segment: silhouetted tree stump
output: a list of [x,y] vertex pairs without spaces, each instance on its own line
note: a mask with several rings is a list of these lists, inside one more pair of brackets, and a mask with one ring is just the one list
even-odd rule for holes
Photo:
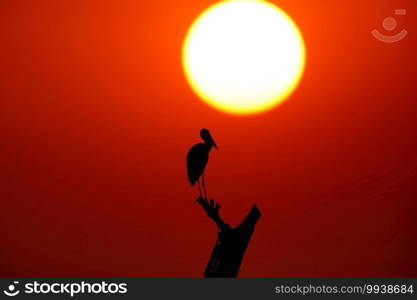
[[214,277],[218,278],[237,277],[245,252],[255,228],[255,226],[261,215],[260,211],[256,205],[253,206],[248,214],[240,224],[234,228],[232,228],[222,220],[219,214],[220,205],[212,200],[208,201],[200,197],[197,201],[207,213],[207,214],[216,224],[219,229],[218,237],[204,274],[205,277]]

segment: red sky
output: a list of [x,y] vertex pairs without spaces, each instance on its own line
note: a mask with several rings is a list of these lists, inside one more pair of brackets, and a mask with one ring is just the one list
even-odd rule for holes
[[[233,226],[240,221],[255,202],[263,213],[245,257],[240,275],[246,277],[281,277],[412,276],[417,274],[417,217],[417,104],[416,100],[417,2],[413,0],[342,0],[338,1],[276,0],[272,1],[291,15],[303,34],[307,50],[306,70],[298,89],[286,103],[266,114],[249,117],[231,116],[212,109],[196,97],[185,80],[180,61],[183,38],[193,20],[215,1],[3,1],[0,5],[0,196],[2,207],[0,214],[0,276],[66,276],[201,277],[216,238],[216,228],[194,201],[198,191],[188,186],[185,170],[185,154],[197,141],[200,128],[209,127],[220,148],[213,152],[207,171],[208,194],[221,203],[223,218]],[[407,16],[396,16],[398,29],[406,28],[410,34],[398,44],[385,44],[373,38],[369,32],[376,28],[387,35],[380,22],[398,8],[407,8]]]

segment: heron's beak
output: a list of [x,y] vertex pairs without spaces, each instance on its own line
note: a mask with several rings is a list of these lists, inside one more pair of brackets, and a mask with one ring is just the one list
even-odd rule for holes
[[213,138],[210,136],[210,142],[217,150],[218,148]]

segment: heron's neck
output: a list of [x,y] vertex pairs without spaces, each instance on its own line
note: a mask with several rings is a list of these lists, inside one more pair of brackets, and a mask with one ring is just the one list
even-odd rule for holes
[[205,142],[205,145],[209,151],[212,149],[213,145],[210,143]]

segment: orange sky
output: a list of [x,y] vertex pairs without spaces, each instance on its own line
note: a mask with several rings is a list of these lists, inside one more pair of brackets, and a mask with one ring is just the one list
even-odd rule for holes
[[[307,51],[306,71],[299,87],[287,102],[267,114],[249,117],[231,116],[215,110],[198,100],[186,82],[181,66],[181,45],[189,26],[198,15],[216,1],[50,1],[4,1],[0,3],[0,167],[2,208],[0,222],[0,276],[68,276],[201,277],[216,237],[216,228],[194,201],[198,191],[188,186],[185,170],[185,153],[198,140],[198,132],[203,126],[210,129],[219,147],[212,155],[207,171],[208,193],[222,204],[222,216],[235,226],[255,202],[263,213],[243,262],[241,277],[415,276],[417,272],[417,236],[415,216],[417,196],[417,104],[416,100],[417,2],[412,0],[315,0],[272,0],[292,17],[304,35]],[[396,16],[400,27],[410,32],[401,43],[387,44],[375,40],[369,32],[375,28],[382,30],[381,21],[398,8],[407,8],[407,16]]]

